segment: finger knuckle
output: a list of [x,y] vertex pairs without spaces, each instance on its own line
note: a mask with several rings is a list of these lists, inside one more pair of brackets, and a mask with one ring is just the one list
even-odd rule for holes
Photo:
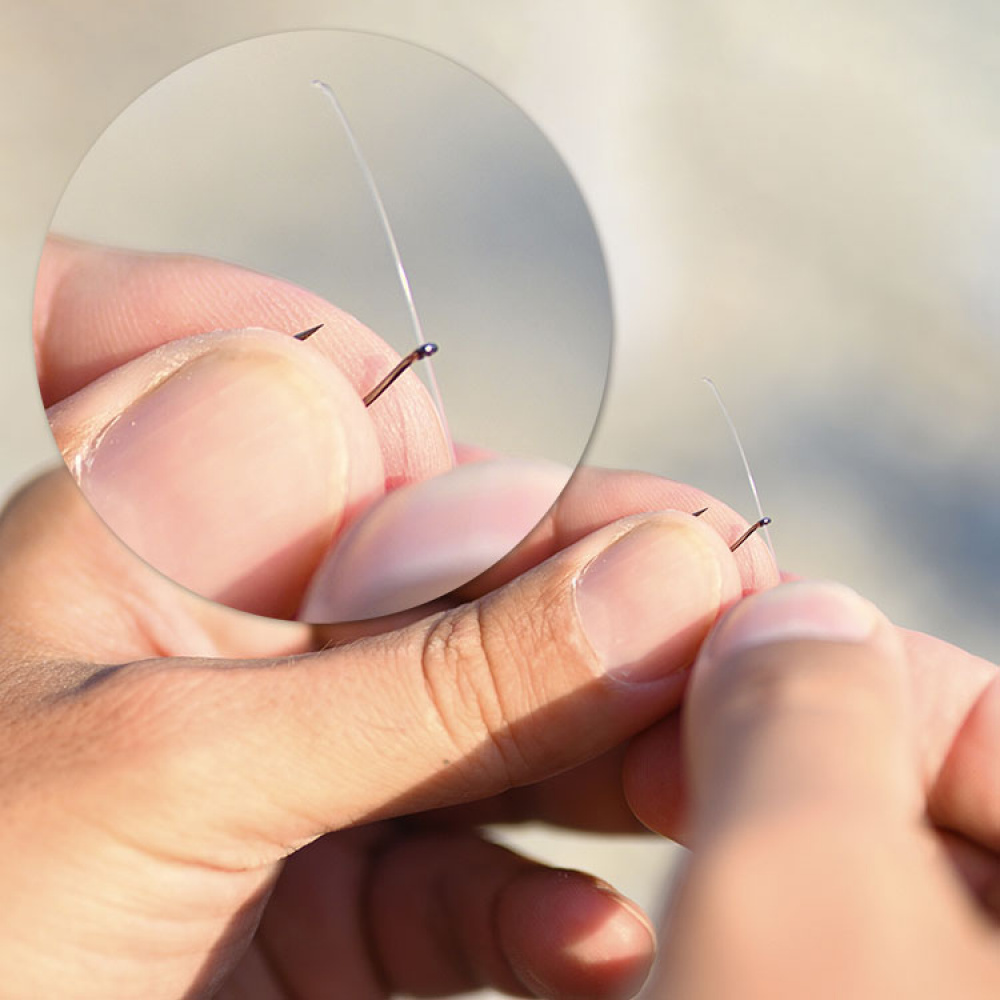
[[459,755],[469,760],[479,760],[482,766],[507,774],[511,783],[524,770],[527,752],[522,743],[519,722],[527,712],[532,696],[527,690],[526,671],[520,668],[522,660],[514,630],[501,627],[494,617],[486,615],[479,601],[442,617],[429,630],[425,639],[422,658],[423,679],[429,700],[443,729]]

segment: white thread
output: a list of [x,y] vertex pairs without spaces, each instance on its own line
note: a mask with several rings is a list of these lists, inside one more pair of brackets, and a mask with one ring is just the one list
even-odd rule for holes
[[[758,515],[761,519],[765,517],[760,500],[755,480],[744,448],[734,422],[725,404],[717,387],[712,379],[708,377],[703,377],[702,381],[706,383],[714,395],[717,403],[728,426],[737,447],[751,490]],[[777,563],[777,558],[768,527],[766,525],[761,528],[772,556]]]
[[[427,343],[416,308],[410,285],[384,203],[372,172],[362,151],[347,117],[332,88],[322,80],[316,79],[311,82],[330,102],[347,136],[352,152],[375,204],[396,269],[398,278],[404,294],[413,330],[418,346],[422,347]],[[422,369],[427,373],[434,401],[450,448],[454,459],[454,448],[441,395],[431,360],[427,358],[422,363]]]

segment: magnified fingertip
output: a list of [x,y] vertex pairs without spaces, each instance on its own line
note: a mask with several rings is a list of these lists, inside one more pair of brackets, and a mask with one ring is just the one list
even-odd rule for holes
[[573,470],[553,463],[507,459],[459,466],[442,475],[392,491],[372,507],[347,532],[316,573],[299,615],[301,620],[317,623],[359,620],[395,613],[433,600],[469,581],[502,558],[537,524],[562,491]]
[[112,530],[153,567],[203,596],[252,612],[290,618],[310,576],[337,529],[381,490],[383,475],[378,445],[364,409],[352,388],[335,367],[306,353],[289,339],[267,330],[225,332],[177,341],[115,370],[49,411],[53,432],[87,499]]
[[649,974],[656,948],[655,932],[647,917],[636,904],[617,893],[612,887],[581,872],[531,868],[506,888],[498,906],[498,926],[505,952],[517,976],[539,996],[571,1000],[623,1000],[636,994]]

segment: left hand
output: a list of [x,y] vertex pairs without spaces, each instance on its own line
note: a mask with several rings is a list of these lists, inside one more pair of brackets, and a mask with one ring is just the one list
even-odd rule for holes
[[[706,518],[669,513],[615,521],[638,510],[710,506],[727,539],[739,530],[738,518],[695,491],[644,475],[584,473],[522,547],[453,601],[387,620],[329,629],[252,618],[196,598],[152,571],[120,546],[61,470],[23,491],[0,519],[0,679],[5,822],[0,833],[0,979],[11,996],[181,998],[222,991],[230,997],[443,995],[485,984],[548,997],[630,995],[645,976],[655,943],[646,919],[611,889],[581,874],[550,871],[489,843],[467,825],[496,803],[495,812],[605,829],[635,829],[621,794],[618,746],[676,706],[698,644],[722,608],[775,577],[763,545],[746,546],[734,556]],[[626,578],[606,578],[583,634],[579,585],[610,550],[630,554]],[[599,676],[615,662],[626,667],[629,681]],[[419,815],[444,806],[454,811],[422,820]]]

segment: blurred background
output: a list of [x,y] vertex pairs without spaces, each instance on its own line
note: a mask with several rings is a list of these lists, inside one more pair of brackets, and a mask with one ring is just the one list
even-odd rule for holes
[[[47,229],[69,179],[102,131],[147,88],[192,59],[245,38],[295,28],[356,28],[415,42],[455,59],[514,100],[559,150],[592,212],[611,277],[615,332],[610,388],[587,459],[593,463],[642,469],[701,485],[749,516],[753,508],[733,444],[701,377],[715,379],[745,440],[783,568],[803,574],[839,578],[861,590],[903,625],[933,632],[991,659],[998,658],[997,608],[1000,604],[1000,468],[995,447],[1000,429],[1000,183],[1000,8],[986,0],[848,0],[825,6],[774,0],[571,2],[439,3],[222,0],[209,6],[182,0],[143,3],[7,2],[0,40],[9,83],[0,95],[3,134],[0,334],[0,489],[4,493],[57,458],[37,396],[31,358],[30,317],[35,264]],[[520,846],[562,865],[590,868],[655,909],[673,856],[670,847],[633,838],[606,841],[532,830],[515,835]],[[452,289],[447,272],[429,270],[414,291],[443,323]],[[301,103],[323,119],[312,150],[317,162],[332,152],[336,132],[307,87]],[[482,239],[476,250],[501,283],[511,276]],[[564,295],[590,303],[575,277]],[[539,443],[558,405],[539,416]],[[421,139],[400,126],[416,157]],[[537,170],[555,169],[538,146]],[[217,251],[254,265],[232,248]]]

